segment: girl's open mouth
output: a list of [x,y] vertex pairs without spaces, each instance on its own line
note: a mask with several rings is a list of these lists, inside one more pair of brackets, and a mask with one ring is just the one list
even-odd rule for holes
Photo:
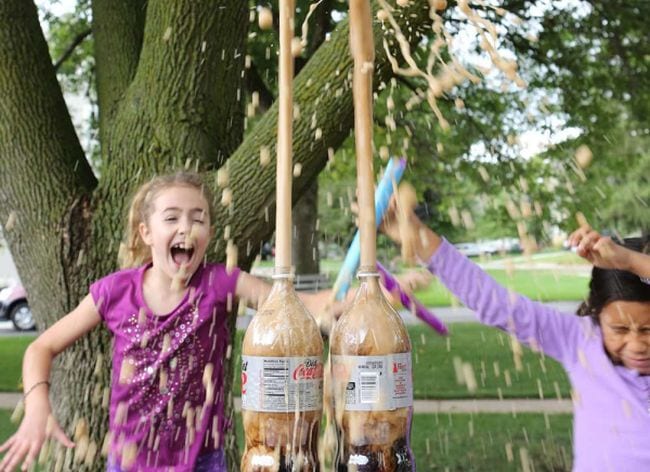
[[171,255],[173,262],[179,266],[183,265],[187,265],[191,260],[194,253],[194,248],[190,246],[186,247],[184,243],[176,243],[171,248]]

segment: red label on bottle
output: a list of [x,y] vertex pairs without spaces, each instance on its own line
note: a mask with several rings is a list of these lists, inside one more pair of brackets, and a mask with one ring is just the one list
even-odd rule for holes
[[314,380],[323,378],[323,366],[321,362],[311,360],[307,360],[296,367],[293,373],[293,380]]

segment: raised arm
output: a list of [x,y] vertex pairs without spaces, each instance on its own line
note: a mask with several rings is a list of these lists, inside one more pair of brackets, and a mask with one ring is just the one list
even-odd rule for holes
[[[559,360],[569,361],[574,358],[577,337],[581,334],[579,318],[561,313],[554,309],[512,292],[500,285],[477,265],[462,255],[449,243],[421,222],[414,213],[408,214],[409,226],[415,234],[409,240],[413,241],[415,254],[465,306],[475,311],[482,323],[499,328],[514,335],[522,342],[529,345],[534,344],[547,354]],[[393,204],[384,219],[381,228],[388,236],[399,243],[399,232]]]
[[75,446],[66,435],[52,416],[49,398],[49,379],[52,361],[60,353],[82,336],[100,323],[101,319],[91,295],[87,295],[74,310],[54,324],[29,345],[24,355],[23,364],[23,375],[25,415],[17,432],[0,447],[0,452],[6,452],[0,464],[0,472],[12,471],[22,462],[22,470],[28,470],[35,461],[45,440],[49,436],[54,438],[67,448]]

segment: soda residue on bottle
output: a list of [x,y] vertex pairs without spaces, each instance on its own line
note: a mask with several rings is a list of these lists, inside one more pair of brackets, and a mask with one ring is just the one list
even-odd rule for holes
[[410,444],[410,435],[412,416],[412,395],[411,346],[407,331],[401,318],[385,299],[381,291],[375,268],[362,268],[359,273],[360,285],[352,306],[336,323],[331,334],[330,345],[335,412],[338,436],[338,449],[335,462],[339,472],[350,470],[381,472],[409,471],[416,470]]
[[319,328],[296,294],[290,278],[280,278],[275,280],[269,297],[252,320],[244,337],[242,351],[242,413],[245,436],[245,450],[241,464],[241,471],[319,471],[317,450],[322,404],[323,364],[322,360],[323,344]]

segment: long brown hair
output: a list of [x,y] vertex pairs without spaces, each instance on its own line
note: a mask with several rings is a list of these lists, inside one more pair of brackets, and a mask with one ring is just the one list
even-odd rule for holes
[[153,209],[153,202],[160,191],[175,186],[185,186],[197,189],[204,195],[208,204],[208,208],[211,225],[214,221],[214,198],[211,191],[206,185],[200,174],[186,171],[180,171],[175,173],[157,176],[140,186],[132,197],[129,209],[125,237],[125,242],[121,244],[118,257],[121,268],[135,267],[150,262],[152,257],[150,248],[145,244],[140,235],[139,227],[140,223],[147,223]]

